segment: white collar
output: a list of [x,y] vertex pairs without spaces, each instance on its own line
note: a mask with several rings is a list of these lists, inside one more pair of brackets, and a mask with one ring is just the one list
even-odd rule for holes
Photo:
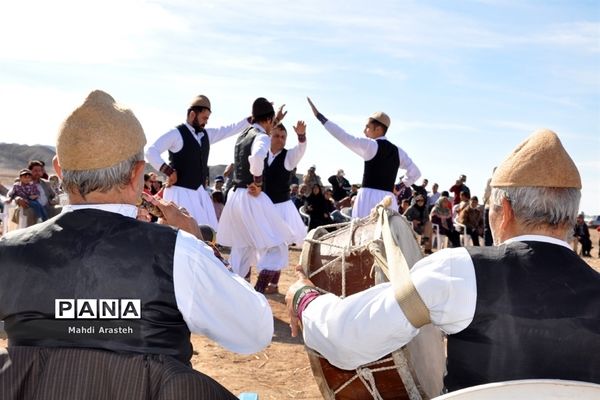
[[266,134],[266,132],[264,128],[260,125],[257,123],[253,123],[252,126],[253,127],[258,130],[262,133]]
[[137,214],[137,207],[133,205],[129,204],[80,204],[78,205],[67,205],[63,206],[62,211],[63,213],[85,209],[96,209],[114,213],[117,213],[127,217],[136,218]]
[[562,240],[547,236],[539,235],[522,235],[511,238],[504,241],[503,244],[508,244],[514,242],[520,242],[531,241],[544,242],[563,246],[569,249],[571,249],[568,243]]

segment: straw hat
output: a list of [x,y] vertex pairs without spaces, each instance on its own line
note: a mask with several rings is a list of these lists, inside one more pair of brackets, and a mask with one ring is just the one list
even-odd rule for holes
[[189,107],[189,108],[196,107],[202,107],[206,108],[210,111],[211,110],[211,106],[210,101],[206,96],[202,95],[197,95],[192,101]]
[[573,161],[562,145],[556,133],[546,128],[535,132],[517,147],[500,165],[494,172],[491,182],[491,187],[546,187],[573,188],[582,189],[581,181],[579,173]]
[[58,158],[62,169],[71,171],[80,170],[90,170],[110,167],[133,156],[143,150],[146,140],[143,129],[141,125],[131,110],[118,106],[110,95],[99,90],[90,93],[82,105],[72,112],[63,123],[59,131],[56,145]]
[[371,117],[368,118],[375,120],[389,128],[391,122],[390,118],[386,113],[382,112],[376,112],[369,116]]

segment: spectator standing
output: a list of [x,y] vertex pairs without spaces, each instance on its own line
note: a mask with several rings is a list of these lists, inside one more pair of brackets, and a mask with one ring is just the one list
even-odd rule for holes
[[460,200],[460,193],[463,192],[467,193],[467,194],[470,199],[470,190],[466,185],[465,183],[467,179],[466,175],[460,175],[455,184],[451,187],[449,191],[453,194],[453,205],[459,204]]
[[432,186],[432,191],[427,198],[427,206],[429,211],[429,213],[439,198],[441,194],[438,190],[440,186],[436,183],[435,182]]
[[332,223],[330,215],[334,208],[332,203],[326,199],[319,184],[315,184],[312,189],[310,195],[306,198],[305,207],[307,213],[310,217],[310,221],[309,230],[316,228],[316,227]]
[[578,240],[581,245],[581,255],[585,257],[591,257],[592,242],[591,242],[589,230],[588,226],[585,223],[583,214],[579,214],[577,217],[576,222],[574,229],[574,237]]
[[316,184],[320,186],[322,186],[321,178],[316,173],[316,166],[312,165],[304,176],[303,178],[303,182],[307,187],[309,192],[312,191],[312,187]]
[[41,220],[45,222],[48,218],[46,210],[39,202],[40,194],[36,185],[33,184],[32,179],[32,172],[28,169],[22,169],[19,174],[19,182],[16,182],[11,190],[8,194],[9,202],[13,200],[17,197],[27,200],[29,206],[34,212],[37,218],[43,219]]
[[328,181],[331,185],[333,198],[337,203],[347,197],[350,192],[351,186],[348,180],[343,176],[345,175],[343,169],[339,169],[336,174],[329,177]]
[[428,193],[426,188],[428,184],[428,179],[423,178],[421,185],[417,186],[416,184],[412,184],[411,186],[413,190],[414,195],[421,195],[427,202],[428,194]]

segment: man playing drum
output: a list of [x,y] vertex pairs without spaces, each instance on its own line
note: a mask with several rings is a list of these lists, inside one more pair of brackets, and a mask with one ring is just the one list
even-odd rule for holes
[[[566,241],[571,232],[578,210],[581,186],[579,172],[555,133],[546,129],[536,132],[516,148],[493,174],[490,220],[496,246],[445,249],[417,262],[411,270],[411,279],[430,313],[431,322],[447,333],[447,373],[443,381],[449,391],[491,382],[539,378],[600,382],[600,276],[573,252]],[[306,278],[302,278],[289,289],[286,297],[291,318],[292,336],[302,327],[306,345],[318,351],[334,365],[343,369],[351,369],[377,359],[409,342],[419,331],[409,322],[396,300],[392,285],[387,282],[343,299],[331,294],[321,295]]]
[[373,113],[368,119],[364,129],[365,138],[355,137],[349,134],[337,125],[322,115],[316,108],[310,99],[308,101],[314,114],[327,130],[331,134],[344,145],[364,159],[364,167],[363,180],[352,209],[352,217],[361,218],[369,215],[370,211],[385,197],[389,195],[394,199],[389,208],[397,210],[398,206],[392,192],[399,167],[407,171],[401,181],[408,187],[418,179],[421,174],[418,168],[404,150],[387,140],[386,134],[390,124],[390,117],[383,112]]

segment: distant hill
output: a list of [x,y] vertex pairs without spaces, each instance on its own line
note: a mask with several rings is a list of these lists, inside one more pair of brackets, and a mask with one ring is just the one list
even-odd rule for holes
[[36,159],[45,162],[48,170],[53,172],[52,163],[52,159],[55,154],[55,150],[52,146],[38,145],[29,146],[29,145],[14,144],[0,143],[0,169],[8,171],[17,171],[23,168],[26,168],[30,160]]
[[[51,146],[41,145],[28,145],[0,143],[0,176],[3,182],[12,182],[12,179],[17,176],[17,172],[21,169],[26,168],[30,160],[38,159],[46,163],[46,169],[49,174],[53,174],[52,160],[55,154],[55,148]],[[226,165],[217,165],[209,167],[211,183],[216,175],[222,175]],[[146,172],[157,172],[150,164],[146,164]]]

